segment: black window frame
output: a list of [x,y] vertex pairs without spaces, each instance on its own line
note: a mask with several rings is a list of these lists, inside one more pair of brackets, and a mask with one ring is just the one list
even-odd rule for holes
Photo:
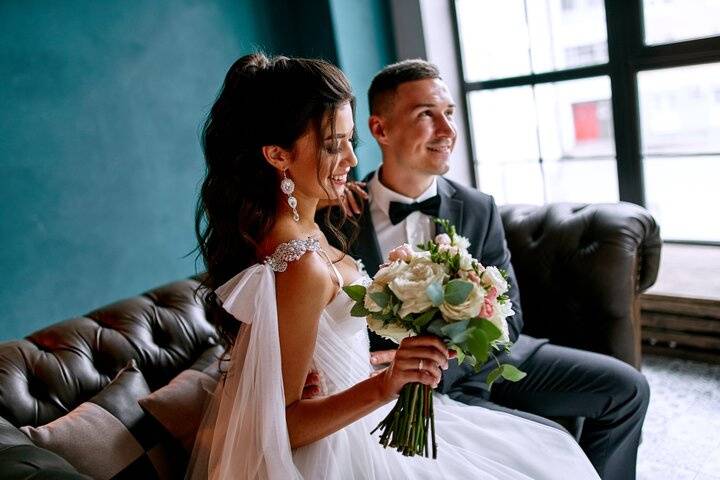
[[[467,136],[467,146],[473,186],[478,186],[477,171],[474,160],[475,150],[468,106],[468,97],[471,92],[517,86],[528,86],[608,75],[611,85],[611,99],[616,157],[619,200],[646,207],[641,147],[640,112],[638,97],[638,73],[643,71],[720,62],[720,35],[659,45],[645,45],[644,23],[642,7],[642,0],[604,0],[607,34],[608,63],[505,78],[470,82],[465,81],[464,62],[455,0],[449,0],[454,34],[459,78],[462,79],[462,102],[465,114],[463,120]],[[675,240],[668,243],[676,243],[720,246],[720,241],[716,242],[689,240]]]

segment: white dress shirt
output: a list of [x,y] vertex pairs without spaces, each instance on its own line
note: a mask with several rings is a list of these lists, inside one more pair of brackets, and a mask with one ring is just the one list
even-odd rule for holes
[[393,225],[389,216],[389,205],[391,201],[399,202],[408,204],[416,202],[420,202],[437,195],[437,179],[434,177],[432,184],[420,195],[416,198],[407,197],[391,190],[379,181],[379,170],[368,183],[371,218],[376,234],[383,261],[387,260],[387,256],[392,249],[404,243],[408,243],[414,248],[418,245],[434,238],[436,229],[431,217],[419,211],[413,212],[398,224]]

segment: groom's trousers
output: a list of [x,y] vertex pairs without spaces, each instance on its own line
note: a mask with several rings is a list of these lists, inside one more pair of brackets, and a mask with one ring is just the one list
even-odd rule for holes
[[579,440],[580,445],[603,480],[635,479],[637,454],[642,426],[649,402],[649,386],[644,376],[632,367],[610,356],[545,343],[519,367],[528,374],[524,379],[516,383],[505,381],[493,384],[491,392],[479,387],[480,383],[470,376],[453,384],[448,393],[453,398],[464,403],[478,405],[497,410],[502,410],[553,426],[563,428],[547,417],[584,417],[584,422]]

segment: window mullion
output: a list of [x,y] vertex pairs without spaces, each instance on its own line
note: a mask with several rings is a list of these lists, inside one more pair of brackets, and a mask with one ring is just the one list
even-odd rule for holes
[[639,0],[605,0],[610,75],[612,96],[613,123],[617,162],[619,196],[621,200],[645,206],[645,198],[641,150],[638,91],[636,70],[632,64],[633,53],[638,52],[642,44],[642,19]]

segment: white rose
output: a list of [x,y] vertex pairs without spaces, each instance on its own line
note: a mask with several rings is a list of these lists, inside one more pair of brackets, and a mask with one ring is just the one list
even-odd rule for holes
[[460,258],[459,266],[461,270],[472,270],[473,257],[468,253],[466,252],[462,252]]
[[498,268],[494,266],[490,266],[485,269],[481,277],[483,284],[489,287],[495,286],[497,290],[498,295],[501,295],[507,292],[508,288],[508,283],[502,275]]
[[458,235],[456,235],[455,238],[454,244],[462,250],[466,251],[468,250],[470,246],[470,242],[468,238]]
[[367,316],[367,323],[370,330],[383,337],[391,340],[399,344],[403,339],[412,335],[414,333],[394,323],[383,324],[383,321],[372,317],[373,316]]
[[370,293],[383,292],[388,284],[401,273],[409,268],[409,264],[404,261],[395,261],[380,269],[376,274],[372,282],[368,287],[364,301],[364,305],[366,309],[372,312],[378,312],[383,309],[372,300]]
[[495,302],[494,314],[489,319],[501,332],[500,342],[509,342],[509,334],[507,318],[515,313],[512,308],[512,301],[508,301],[502,304]]
[[432,302],[427,295],[426,288],[432,283],[436,282],[441,283],[446,275],[444,266],[433,262],[428,258],[424,256],[416,256],[410,263],[406,269],[389,283],[390,290],[395,294],[402,303],[402,305],[398,312],[399,317],[404,317],[410,313],[420,313],[426,310],[432,306]]
[[473,283],[473,288],[465,301],[457,305],[452,305],[445,302],[442,303],[439,308],[445,319],[449,321],[458,321],[477,317],[483,304],[485,296],[485,292],[483,288]]
[[379,269],[373,278],[372,285],[378,284],[383,288],[404,271],[409,268],[409,264],[404,261],[395,261]]

